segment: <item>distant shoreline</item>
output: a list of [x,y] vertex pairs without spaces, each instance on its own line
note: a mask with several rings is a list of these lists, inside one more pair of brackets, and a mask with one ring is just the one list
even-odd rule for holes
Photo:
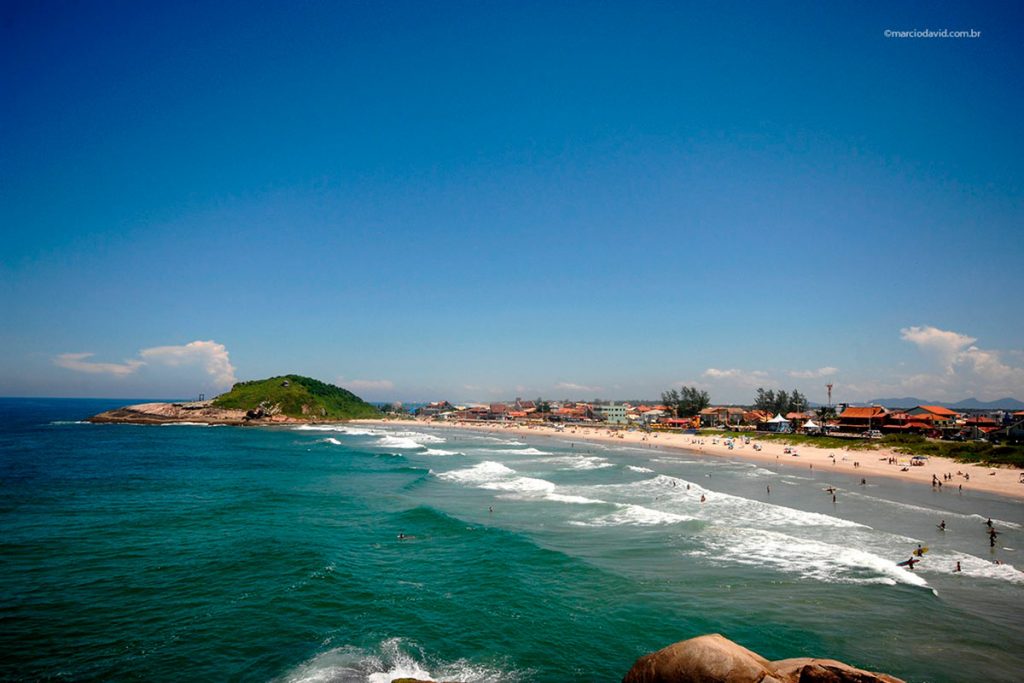
[[[948,458],[930,455],[921,466],[909,466],[910,456],[890,449],[864,450],[828,449],[805,445],[791,446],[777,442],[757,440],[753,433],[750,446],[737,439],[731,450],[722,438],[707,434],[699,436],[661,432],[648,434],[638,431],[613,431],[605,427],[567,425],[563,431],[547,426],[494,423],[489,425],[464,422],[439,422],[423,420],[394,420],[358,419],[350,422],[363,425],[394,426],[411,425],[430,428],[453,428],[485,432],[544,437],[558,437],[570,441],[591,441],[636,447],[684,451],[690,454],[735,458],[765,463],[776,463],[863,478],[868,481],[879,476],[912,482],[926,486],[931,485],[934,475],[942,485],[934,487],[937,493],[956,495],[962,493],[983,492],[1024,500],[1024,485],[1019,480],[1021,470],[958,462]],[[952,480],[942,480],[945,474],[952,474]],[[760,446],[760,451],[752,448],[755,443]],[[894,457],[896,465],[888,463]]]

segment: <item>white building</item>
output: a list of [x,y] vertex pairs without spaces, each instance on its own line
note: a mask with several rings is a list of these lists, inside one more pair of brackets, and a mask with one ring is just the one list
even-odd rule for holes
[[594,411],[605,421],[612,424],[624,424],[627,422],[625,405],[618,405],[612,404],[610,405],[593,405]]

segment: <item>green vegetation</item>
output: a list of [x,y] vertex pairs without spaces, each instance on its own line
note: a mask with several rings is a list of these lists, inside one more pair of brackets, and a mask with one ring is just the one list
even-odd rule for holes
[[702,410],[710,406],[710,401],[708,392],[700,390],[695,387],[683,386],[680,391],[670,390],[662,393],[661,400],[664,405],[674,411],[677,417],[691,417],[696,415]]
[[1024,445],[996,445],[988,442],[976,441],[966,441],[962,442],[929,440],[917,435],[900,435],[898,436],[889,436],[882,440],[883,444],[904,453],[919,455],[933,455],[952,458],[962,462],[976,462],[997,465],[1008,465],[1024,469]]
[[795,389],[790,393],[780,389],[777,393],[773,390],[766,390],[758,387],[754,403],[754,409],[785,415],[790,412],[802,412],[807,409],[808,403],[805,396]]
[[945,457],[959,461],[1024,468],[1024,445],[997,445],[986,442],[966,441],[962,442],[927,439],[918,435],[888,435],[881,439],[866,439],[796,434],[769,434],[761,432],[747,432],[704,430],[703,435],[724,438],[741,438],[745,436],[762,441],[775,441],[786,444],[810,446],[829,449],[870,450],[885,448],[909,455],[931,455]]
[[337,420],[380,417],[380,411],[345,389],[310,378],[296,375],[287,375],[267,379],[236,383],[231,390],[213,400],[213,405],[222,408],[248,410],[257,410],[262,408],[266,411],[277,412],[293,417],[327,420]]

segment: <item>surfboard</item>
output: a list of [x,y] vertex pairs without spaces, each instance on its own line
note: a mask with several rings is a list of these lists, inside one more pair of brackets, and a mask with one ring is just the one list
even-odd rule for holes
[[920,548],[912,550],[913,555],[920,557],[929,551],[929,547],[925,546]]
[[920,560],[913,560],[913,558],[897,563],[897,566],[906,566],[910,565],[911,561],[917,562]]

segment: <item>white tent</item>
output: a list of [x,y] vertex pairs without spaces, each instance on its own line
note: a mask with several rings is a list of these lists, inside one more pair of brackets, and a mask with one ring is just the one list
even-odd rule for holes
[[768,431],[776,433],[787,433],[792,430],[790,421],[784,418],[781,414],[777,414],[777,416],[768,421]]
[[819,430],[822,428],[810,419],[801,427],[805,430],[810,430],[814,431]]

